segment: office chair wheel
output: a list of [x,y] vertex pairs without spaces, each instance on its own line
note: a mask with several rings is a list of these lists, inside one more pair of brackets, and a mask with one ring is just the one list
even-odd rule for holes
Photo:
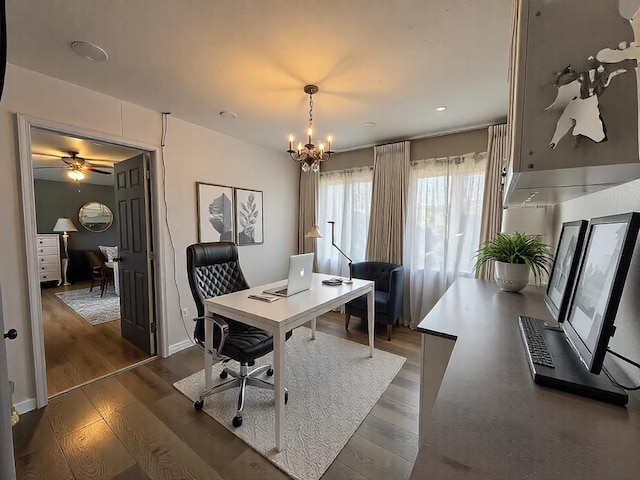
[[203,408],[204,402],[203,400],[197,400],[194,404],[194,408],[199,411],[200,410]]
[[219,375],[221,379],[226,379],[228,375],[226,371],[223,370]]
[[235,418],[234,416],[232,423],[235,428],[236,426],[236,428],[241,426],[243,420],[241,416],[236,416]]
[[273,376],[274,372],[273,368],[269,368],[266,372],[266,375],[270,377],[271,376]]

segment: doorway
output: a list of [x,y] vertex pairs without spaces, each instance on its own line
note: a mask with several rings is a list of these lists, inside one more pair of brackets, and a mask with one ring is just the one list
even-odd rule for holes
[[[119,319],[92,325],[60,299],[61,294],[89,290],[90,280],[82,277],[82,260],[88,250],[100,253],[100,246],[113,247],[119,243],[119,228],[114,228],[111,235],[100,236],[99,232],[85,232],[77,212],[83,194],[98,195],[96,185],[102,186],[102,191],[113,191],[113,176],[111,166],[126,158],[140,154],[146,157],[151,173],[160,166],[156,159],[155,147],[132,143],[119,138],[18,115],[20,152],[26,244],[35,246],[27,249],[34,358],[36,369],[37,407],[45,406],[49,397],[111,374],[150,358],[165,344],[162,325],[163,310],[158,307],[157,294],[158,268],[151,264],[153,246],[161,243],[154,219],[160,197],[159,189],[150,182],[144,199],[148,206],[141,221],[145,223],[149,235],[144,254],[149,260],[149,288],[143,299],[149,305],[146,323],[158,326],[149,351],[143,352],[122,336]],[[76,231],[67,232],[68,250],[61,245],[61,278],[71,285],[57,285],[63,281],[45,282],[44,288],[38,270],[36,242],[43,228],[48,234],[53,226],[43,227],[38,210],[39,189],[35,183],[48,182],[48,186],[55,186],[56,176],[63,181],[56,186],[73,190],[67,196],[57,196],[56,208],[60,208],[60,200],[78,195],[70,212],[59,212],[60,218],[66,217],[77,223]],[[77,166],[75,155],[90,168],[82,168],[86,178],[70,181],[67,174]],[[106,295],[114,296],[114,281],[103,292],[99,286],[93,290],[97,295],[99,305]],[[113,202],[114,224],[118,224],[117,211]],[[116,151],[121,151],[121,158],[108,157]],[[120,300],[127,298],[120,285]],[[94,173],[93,169],[108,173]],[[43,179],[43,173],[50,178]]]

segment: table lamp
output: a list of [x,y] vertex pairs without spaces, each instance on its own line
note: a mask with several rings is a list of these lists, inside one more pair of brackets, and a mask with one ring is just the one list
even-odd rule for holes
[[314,239],[318,238],[322,238],[322,235],[317,224],[314,224],[312,228],[310,230],[304,237]]
[[352,283],[353,282],[352,277],[352,261],[336,244],[334,240],[334,226],[335,222],[333,221],[328,221],[327,223],[331,224],[331,238],[332,246],[333,246],[348,260],[349,274],[349,278],[348,280],[344,280],[343,283],[348,284]]
[[67,279],[67,271],[69,262],[68,251],[68,238],[69,236],[67,232],[77,232],[77,229],[73,223],[69,218],[58,218],[52,232],[60,233],[58,232],[63,232],[63,241],[65,256],[62,261],[63,285],[70,285]]

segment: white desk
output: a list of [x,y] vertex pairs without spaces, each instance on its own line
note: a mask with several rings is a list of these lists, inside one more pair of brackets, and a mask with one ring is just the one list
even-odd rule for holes
[[[282,281],[204,300],[207,312],[230,318],[262,329],[272,333],[274,345],[274,380],[276,449],[281,452],[284,447],[285,418],[284,413],[285,363],[285,333],[306,323],[311,322],[312,338],[315,338],[316,317],[364,294],[368,294],[369,354],[373,357],[374,339],[374,281],[354,279],[351,285],[331,286],[323,285],[321,281],[332,277],[328,275],[314,274],[311,289],[270,303],[249,299],[247,295],[261,293],[265,289],[280,285]],[[205,329],[205,366],[206,390],[211,387],[212,357],[206,353],[212,350],[212,335],[213,321],[207,321]]]
[[118,297],[119,295],[119,275],[118,262],[112,262],[105,262],[105,267],[113,269],[114,287],[115,293]]

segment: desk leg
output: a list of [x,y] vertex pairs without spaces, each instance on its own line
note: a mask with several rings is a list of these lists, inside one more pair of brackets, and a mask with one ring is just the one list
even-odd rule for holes
[[314,340],[316,339],[316,324],[317,318],[315,317],[311,320],[310,325],[311,323],[311,339]]
[[375,313],[374,309],[375,307],[375,303],[374,290],[372,289],[367,296],[368,322],[369,339],[369,343],[370,357],[373,357],[374,344],[375,328]]
[[211,379],[213,358],[210,353],[213,349],[213,318],[207,318],[205,322],[205,342],[204,363],[205,385],[205,391],[208,390],[212,387],[212,377]]
[[114,276],[114,288],[116,296],[120,296],[119,281],[119,269],[118,262],[114,262],[113,272]]
[[285,348],[285,332],[281,331],[273,335],[274,343],[274,386],[275,408],[275,432],[276,450],[281,452],[284,448],[284,434],[286,427],[284,396],[285,380],[285,359],[286,355]]

